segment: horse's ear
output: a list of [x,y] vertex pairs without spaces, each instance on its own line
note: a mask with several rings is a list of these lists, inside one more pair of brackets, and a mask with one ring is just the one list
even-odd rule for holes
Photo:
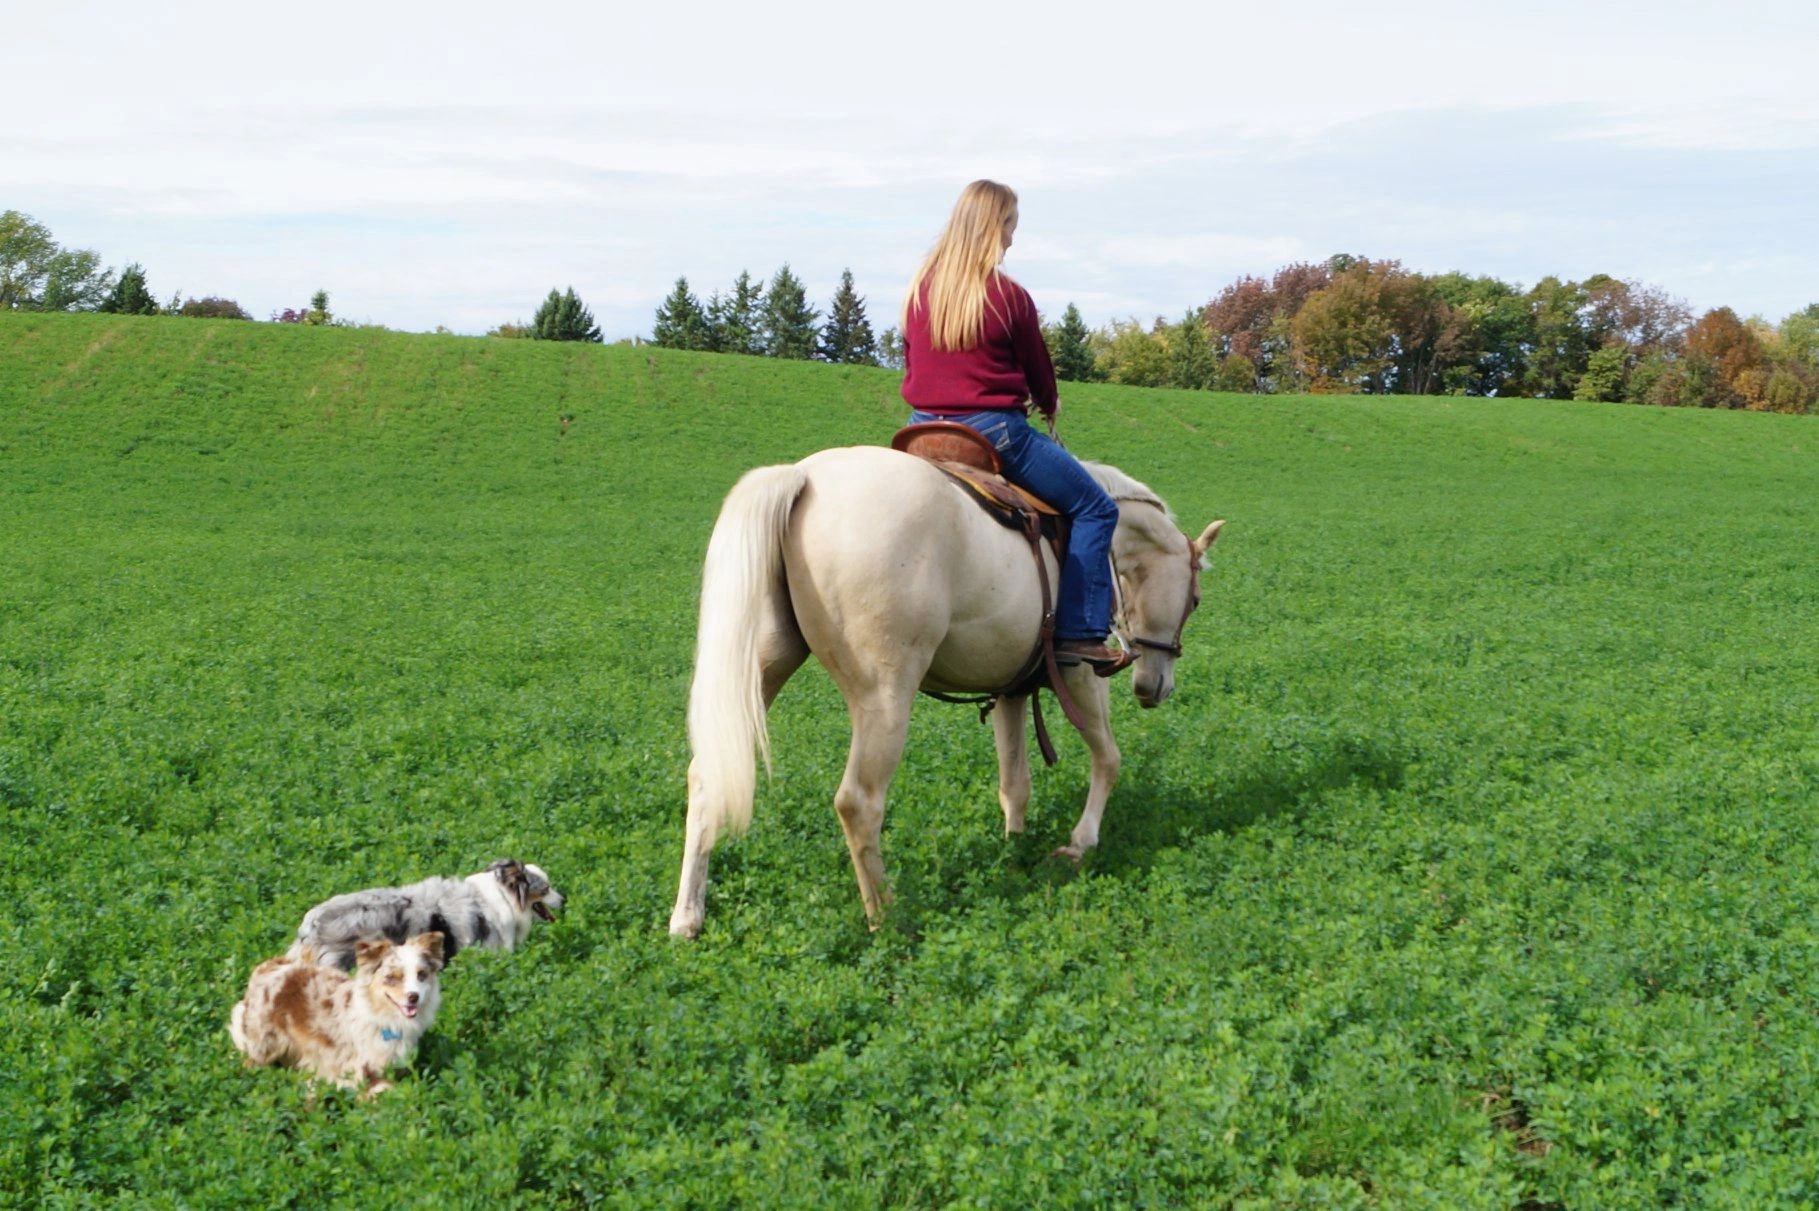
[[1196,558],[1203,556],[1216,540],[1226,523],[1223,518],[1210,523],[1198,538],[1193,540],[1191,545]]

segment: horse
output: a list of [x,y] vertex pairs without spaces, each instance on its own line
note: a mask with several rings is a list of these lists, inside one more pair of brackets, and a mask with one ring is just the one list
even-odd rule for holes
[[[848,761],[834,799],[869,923],[876,929],[891,898],[879,849],[886,793],[905,746],[912,703],[919,691],[995,693],[1019,677],[1039,642],[1044,593],[1026,537],[999,524],[930,461],[879,446],[819,451],[797,463],[751,469],[723,502],[705,555],[694,671],[687,716],[690,745],[685,845],[670,933],[694,938],[703,926],[709,855],[718,838],[748,829],[756,786],[754,751],[771,767],[766,715],[778,692],[811,653],[825,666],[845,698],[853,731]],[[1139,651],[1131,686],[1140,706],[1153,708],[1171,696],[1182,631],[1199,601],[1198,573],[1224,522],[1215,521],[1190,540],[1154,491],[1108,464],[1083,464],[1119,506],[1111,553],[1117,602],[1115,629],[1125,647]],[[1110,728],[1108,683],[1083,663],[1061,669],[1091,760],[1087,802],[1067,844],[1055,853],[1076,862],[1098,842],[1100,821],[1122,760]],[[991,711],[999,764],[999,799],[1007,836],[1022,832],[1031,788],[1023,695],[1000,697]],[[1050,585],[1059,569],[1043,543]]]

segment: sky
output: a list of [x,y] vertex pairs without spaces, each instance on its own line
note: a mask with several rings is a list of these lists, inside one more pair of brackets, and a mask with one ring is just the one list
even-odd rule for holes
[[1237,277],[1342,252],[1519,281],[1606,273],[1662,287],[1700,309],[1722,305],[1774,319],[1819,299],[1819,5],[1773,0],[1465,4],[1302,0],[1286,13],[1261,5],[923,2],[910,6],[438,4],[23,3],[4,0],[0,72],[16,102],[0,111],[0,208],[28,212],[67,246],[95,248],[109,264],[142,263],[156,295],[231,296],[260,318],[327,288],[337,315],[403,329],[473,332],[527,317],[551,287],[575,287],[609,339],[649,333],[653,310],[682,274],[703,299],[747,269],[765,279],[786,261],[823,303],[849,267],[880,329],[894,320],[904,285],[966,181],[987,175],[1019,190],[1022,222],[1006,265],[1051,316],[1074,301],[1090,323],[1181,316]]

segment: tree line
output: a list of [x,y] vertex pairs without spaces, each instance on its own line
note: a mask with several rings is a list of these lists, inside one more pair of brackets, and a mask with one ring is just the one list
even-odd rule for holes
[[1547,276],[1527,290],[1492,277],[1413,272],[1396,262],[1341,255],[1322,263],[1292,263],[1267,278],[1244,275],[1174,322],[1159,318],[1147,328],[1133,318],[1090,331],[1072,305],[1045,333],[1061,378],[1264,394],[1282,392],[1511,396],[1803,412],[1819,407],[1819,303],[1790,315],[1777,325],[1719,306],[1694,319],[1686,304],[1653,287],[1600,274],[1578,282]]
[[850,270],[843,270],[840,284],[825,313],[808,304],[805,287],[786,262],[764,286],[743,270],[725,293],[715,290],[704,304],[691,289],[686,277],[679,277],[670,294],[657,309],[652,335],[652,343],[669,348],[877,366],[900,360],[900,344],[893,329],[881,340],[874,332]]
[[[1217,391],[1518,396],[1795,412],[1819,411],[1819,303],[1772,323],[1718,306],[1695,319],[1685,303],[1654,287],[1601,274],[1577,282],[1548,275],[1528,289],[1487,276],[1411,272],[1396,261],[1341,255],[1323,262],[1290,264],[1265,277],[1244,275],[1177,320],[1121,320],[1089,329],[1073,304],[1043,330],[1060,379]],[[764,284],[743,270],[727,290],[701,301],[682,276],[655,313],[652,342],[671,348],[894,367],[902,365],[901,334],[893,327],[876,334],[848,269],[825,312],[809,304],[803,283],[786,263]],[[94,250],[62,247],[43,224],[16,210],[0,211],[0,310],[90,311],[251,320],[235,300],[212,296],[157,302],[140,264],[108,269]],[[601,342],[593,315],[571,288],[550,291],[529,321],[498,325],[489,336]],[[351,326],[330,312],[327,291],[317,291],[307,306],[273,312],[273,322]]]
[[[41,311],[81,311],[141,315],[174,315],[193,318],[252,320],[252,316],[234,300],[214,295],[185,298],[180,290],[161,305],[150,290],[143,266],[135,262],[117,270],[103,266],[100,254],[92,249],[72,249],[59,244],[45,225],[17,210],[0,211],[0,310]],[[356,326],[330,315],[327,292],[318,290],[306,308],[285,309],[270,316],[274,322],[346,326]]]

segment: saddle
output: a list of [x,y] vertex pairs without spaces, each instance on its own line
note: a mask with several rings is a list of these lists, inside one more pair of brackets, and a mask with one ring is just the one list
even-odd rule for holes
[[1038,516],[1059,560],[1065,551],[1066,518],[1061,512],[1036,495],[1004,478],[999,455],[982,434],[958,422],[936,421],[907,425],[893,436],[892,448],[931,461],[969,492],[988,513],[1006,527],[1021,529],[1020,514],[1026,511]]
[[1068,534],[1067,518],[1047,502],[1004,478],[998,453],[980,433],[958,422],[937,421],[906,425],[894,435],[891,448],[930,461],[998,523],[1022,533],[1029,542],[1042,594],[1042,617],[1037,645],[1021,672],[1006,687],[988,694],[963,697],[925,689],[924,693],[943,701],[981,705],[980,718],[983,723],[1001,698],[1028,694],[1031,700],[1034,729],[1045,763],[1052,766],[1058,759],[1043,718],[1038,690],[1051,689],[1070,723],[1084,731],[1084,723],[1063,682],[1054,654],[1054,594],[1041,548],[1046,540],[1059,566],[1065,557]]

